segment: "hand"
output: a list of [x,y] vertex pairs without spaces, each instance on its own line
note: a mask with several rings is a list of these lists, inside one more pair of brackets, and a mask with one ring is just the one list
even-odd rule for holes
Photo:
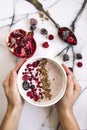
[[73,105],[76,100],[78,97],[80,93],[81,89],[81,88],[76,79],[74,75],[70,70],[71,69],[68,69],[64,64],[62,65],[66,72],[67,76],[67,86],[66,91],[63,97],[56,105],[56,106],[58,113],[61,112],[65,111],[63,112],[67,111],[65,110],[72,111]]
[[8,106],[11,106],[12,108],[17,107],[22,107],[24,103],[24,101],[20,95],[17,88],[17,73],[21,66],[25,61],[24,59],[19,63],[18,64],[12,71],[11,69],[11,71],[3,82],[3,85],[7,99],[8,103]]

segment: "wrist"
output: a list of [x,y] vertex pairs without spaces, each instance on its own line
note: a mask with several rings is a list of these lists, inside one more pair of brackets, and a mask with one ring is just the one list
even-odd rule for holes
[[16,106],[8,104],[7,109],[8,113],[10,111],[11,112],[18,113],[22,111],[23,107],[23,104],[22,106],[20,105],[16,105]]
[[66,108],[64,109],[59,109],[57,110],[58,116],[59,117],[63,117],[68,116],[69,117],[73,115],[73,109],[70,109]]

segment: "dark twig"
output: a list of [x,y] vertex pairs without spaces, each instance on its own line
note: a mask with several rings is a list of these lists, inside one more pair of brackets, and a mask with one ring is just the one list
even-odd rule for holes
[[61,49],[63,50],[59,52],[55,57],[55,58],[61,54],[62,52],[68,48],[69,48],[69,45],[68,45],[63,49]]

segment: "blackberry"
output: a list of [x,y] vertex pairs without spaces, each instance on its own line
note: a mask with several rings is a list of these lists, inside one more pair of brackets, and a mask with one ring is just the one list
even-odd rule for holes
[[24,90],[28,90],[30,87],[28,82],[26,81],[24,81],[22,85]]
[[79,59],[77,60],[82,59],[82,55],[79,53],[76,54],[76,59]]
[[42,33],[40,34],[47,35],[48,33],[48,31],[44,28],[42,28],[40,32]]
[[36,28],[36,25],[31,25],[30,28],[33,32]]
[[64,54],[63,57],[63,61],[68,61],[69,60],[69,56],[66,54]]
[[36,86],[32,84],[30,87],[32,89],[36,88],[34,87]]

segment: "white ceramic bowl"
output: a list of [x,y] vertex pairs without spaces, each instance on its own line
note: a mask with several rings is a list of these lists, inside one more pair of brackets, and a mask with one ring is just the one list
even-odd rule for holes
[[[37,57],[29,59],[22,65],[18,73],[18,89],[22,97],[28,102],[33,105],[41,107],[47,107],[52,105],[58,102],[63,96],[65,92],[66,88],[67,79],[65,71],[58,61],[57,61],[54,59],[42,57]],[[44,83],[48,84],[47,88],[42,87]],[[44,75],[44,69],[45,71],[45,78]],[[30,86],[33,84],[35,86]],[[42,80],[46,79],[45,80],[45,81]],[[36,66],[35,64],[36,62]],[[38,62],[38,66],[37,64]],[[46,81],[48,82],[45,82]]]

